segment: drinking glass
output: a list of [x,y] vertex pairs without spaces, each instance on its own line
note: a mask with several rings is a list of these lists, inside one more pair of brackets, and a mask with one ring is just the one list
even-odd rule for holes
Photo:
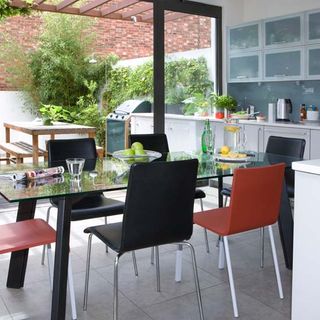
[[80,177],[84,166],[85,160],[86,159],[80,158],[67,158],[66,161],[69,173],[70,173],[71,179],[72,180],[80,180]]

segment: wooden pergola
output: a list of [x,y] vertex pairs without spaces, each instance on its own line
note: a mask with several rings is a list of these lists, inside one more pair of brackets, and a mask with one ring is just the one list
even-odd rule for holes
[[[42,11],[77,15],[112,19],[138,22],[153,23],[153,1],[149,0],[144,1],[138,0],[88,0],[84,2],[83,0],[64,0],[53,5],[52,0],[35,0],[31,8],[35,10]],[[175,20],[187,16],[187,14],[178,12],[166,12],[165,19],[166,22]],[[11,0],[11,6],[21,8],[26,6],[26,2],[19,0]]]

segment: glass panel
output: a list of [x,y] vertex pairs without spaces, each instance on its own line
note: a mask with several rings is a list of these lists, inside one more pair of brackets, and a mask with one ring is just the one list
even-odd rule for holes
[[230,79],[239,79],[258,78],[259,76],[259,58],[258,54],[253,56],[234,57],[230,58]]
[[189,151],[200,150],[200,145],[201,135],[204,125],[204,119],[211,113],[211,109],[209,96],[213,89],[213,77],[215,68],[214,64],[213,49],[211,46],[212,31],[211,26],[213,23],[209,17],[179,13],[166,10],[165,15],[165,106],[166,110],[165,127],[165,132],[167,135],[170,151]]
[[[116,151],[129,148],[129,133],[134,134],[153,133],[153,63],[153,11],[152,4],[146,4],[141,2],[138,6],[142,11],[136,15],[131,15],[131,19],[127,21],[121,21],[121,25],[117,24],[119,30],[125,29],[129,31],[123,35],[123,42],[126,42],[128,50],[122,50],[116,45],[110,47],[110,52],[115,54],[121,58],[112,72],[112,81],[109,82],[109,90],[118,93],[111,96],[110,102],[115,111],[107,116],[106,127],[106,143],[107,153],[111,154]],[[128,14],[133,11],[132,7],[128,7],[121,10],[121,14]]]
[[289,43],[298,42],[301,40],[300,17],[291,17],[293,18],[288,18],[280,20],[274,21],[266,22],[265,27],[265,45],[273,45]]
[[266,76],[269,77],[297,76],[301,75],[300,59],[300,55],[301,55],[300,51],[293,51],[291,52],[272,53],[266,54]]
[[231,29],[230,30],[230,50],[243,49],[245,49],[259,47],[259,27],[258,23],[253,25],[247,26]]
[[309,66],[308,64],[309,75],[320,75],[320,48],[316,49],[310,49],[309,52]]
[[320,39],[320,12],[316,13],[309,14],[309,40],[315,40]]

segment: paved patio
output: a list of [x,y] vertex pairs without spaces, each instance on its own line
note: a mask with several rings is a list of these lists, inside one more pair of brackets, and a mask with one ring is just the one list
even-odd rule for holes
[[[119,312],[120,320],[199,320],[190,256],[186,248],[183,255],[183,279],[181,283],[174,283],[175,245],[160,247],[161,293],[156,292],[155,267],[150,264],[150,250],[137,251],[139,277],[135,277],[130,254],[123,256],[120,260],[119,278],[120,300]],[[278,236],[277,228],[274,228],[277,241],[278,254],[285,296],[284,300],[279,300],[268,238],[266,238],[265,269],[259,269],[259,233],[255,231],[231,238],[230,247],[239,307],[240,318],[247,320],[290,320],[291,297],[291,273],[285,267]],[[113,259],[115,255],[112,251],[105,253],[104,245],[95,239],[93,245],[88,308],[87,312],[82,312],[87,237],[83,232],[84,228],[90,225],[104,223],[102,218],[72,223],[71,246],[71,253],[75,284],[78,319],[97,320],[112,320],[113,270]],[[47,267],[40,264],[42,247],[30,250],[25,287],[19,290],[6,288],[6,279],[9,255],[0,255],[0,320],[19,320],[28,319],[39,320],[50,319],[50,308],[51,298],[48,279]],[[232,305],[226,270],[218,270],[217,263],[216,235],[209,233],[211,254],[206,254],[202,229],[195,227],[191,241],[196,251],[205,318],[212,320],[224,320],[233,319]],[[205,191],[208,195],[204,203],[206,208],[217,207],[217,189],[205,187]],[[15,220],[15,207],[6,210],[0,209],[0,223],[7,223]],[[48,204],[41,202],[37,208],[36,216],[44,218]],[[124,192],[116,192],[111,195],[119,199],[124,199]],[[54,227],[56,216],[53,212],[51,222]],[[66,319],[70,319],[70,309],[68,304]],[[108,218],[111,223],[120,217]],[[195,210],[200,209],[197,202]]]

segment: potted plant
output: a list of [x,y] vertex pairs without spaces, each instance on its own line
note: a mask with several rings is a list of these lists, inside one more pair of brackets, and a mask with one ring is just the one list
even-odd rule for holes
[[222,118],[227,116],[230,112],[232,112],[236,111],[237,103],[237,101],[232,97],[228,95],[219,95],[215,93],[210,93],[210,98],[212,106],[216,109],[214,113],[215,113],[216,118],[220,119],[224,119]]
[[185,103],[185,107],[183,109],[185,115],[209,116],[209,102],[206,96],[202,93],[196,93],[191,97],[189,98],[184,100],[183,103]]

